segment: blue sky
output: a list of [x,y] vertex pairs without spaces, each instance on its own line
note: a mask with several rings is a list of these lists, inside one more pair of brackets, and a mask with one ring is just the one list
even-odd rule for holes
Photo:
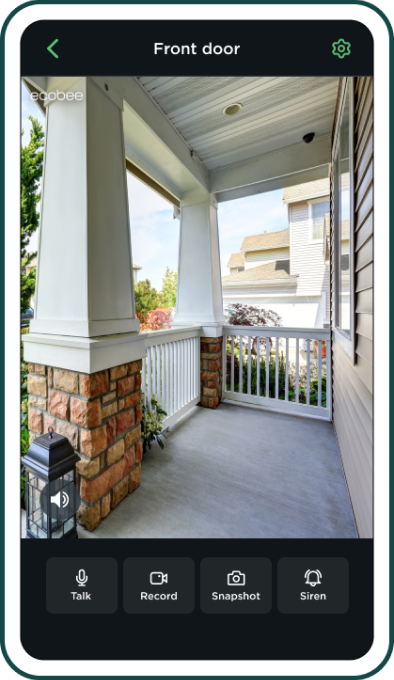
[[[149,278],[154,287],[161,289],[163,275],[167,266],[177,270],[180,221],[173,219],[173,210],[171,205],[154,192],[128,173],[127,177],[128,185],[130,222],[133,254],[133,261],[143,267],[139,274],[139,280]],[[283,190],[267,193],[219,204],[218,217],[222,275],[228,274],[227,263],[232,252],[238,252],[245,236],[280,230],[287,227],[287,207],[282,205]],[[37,105],[31,99],[26,89],[22,84],[21,128],[25,131],[23,142],[27,143],[31,126],[28,115],[34,115],[45,127],[45,119]],[[30,250],[37,250],[37,233],[31,239]]]

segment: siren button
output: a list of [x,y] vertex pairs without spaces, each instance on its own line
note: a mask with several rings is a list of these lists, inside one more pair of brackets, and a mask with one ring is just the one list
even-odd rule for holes
[[278,564],[278,608],[280,612],[285,614],[298,613],[313,614],[330,613],[346,613],[349,606],[349,562],[344,558],[282,558]]

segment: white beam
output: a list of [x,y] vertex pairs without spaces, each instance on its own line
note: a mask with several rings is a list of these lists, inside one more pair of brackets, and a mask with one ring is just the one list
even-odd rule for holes
[[325,164],[320,166],[299,172],[278,177],[274,179],[268,180],[237,188],[217,193],[216,196],[218,203],[234,200],[248,196],[251,196],[304,183],[326,178],[329,176],[329,164]]
[[[106,82],[111,83],[121,92],[124,100],[148,132],[152,134],[155,139],[155,143],[163,147],[164,153],[170,153],[180,166],[194,179],[194,183],[209,192],[209,173],[197,159],[192,159],[191,150],[178,132],[158,106],[136,79],[128,77],[118,78],[106,78]],[[133,140],[129,130],[126,136],[126,140],[129,147],[133,147]],[[138,156],[138,145],[139,141],[136,137],[136,153]],[[157,172],[162,172],[161,168],[157,166]]]
[[309,144],[298,145],[273,153],[264,155],[258,158],[242,164],[211,173],[210,180],[210,193],[215,193],[246,186],[300,172],[323,165],[327,165],[331,159],[331,139],[328,135]]

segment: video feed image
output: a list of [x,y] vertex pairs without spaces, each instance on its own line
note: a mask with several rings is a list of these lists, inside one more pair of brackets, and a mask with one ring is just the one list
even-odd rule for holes
[[[372,538],[373,222],[373,79],[369,77],[305,76],[58,76],[21,78],[21,201],[21,410],[22,416],[21,533],[22,539],[325,539]],[[225,564],[232,585],[242,585],[243,569]],[[351,44],[338,39],[335,49],[341,65]],[[154,584],[166,583],[166,573],[150,567]],[[311,589],[320,577],[313,564],[308,565]]]

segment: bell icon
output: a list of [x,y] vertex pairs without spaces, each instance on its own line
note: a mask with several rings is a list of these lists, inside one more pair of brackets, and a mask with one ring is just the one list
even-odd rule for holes
[[307,570],[307,571],[304,576],[305,580],[305,583],[313,587],[314,587],[321,584],[321,580],[322,576],[321,572],[318,570]]

